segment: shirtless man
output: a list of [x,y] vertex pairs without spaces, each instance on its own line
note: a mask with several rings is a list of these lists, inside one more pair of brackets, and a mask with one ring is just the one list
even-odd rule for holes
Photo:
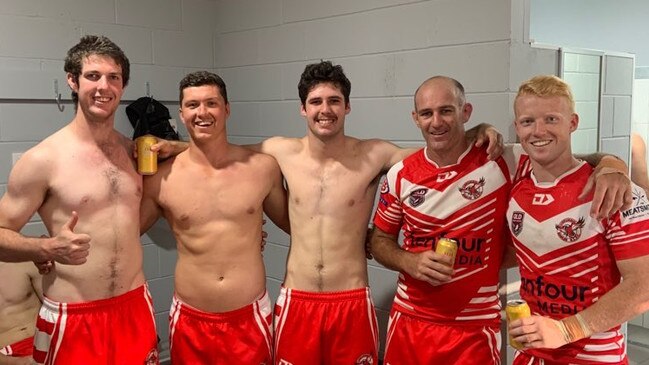
[[225,83],[219,76],[208,72],[198,71],[187,75],[180,83],[180,116],[190,135],[189,149],[161,165],[157,174],[145,178],[141,212],[143,233],[160,217],[164,216],[170,224],[177,242],[178,254],[175,277],[175,295],[170,313],[170,351],[173,364],[272,364],[272,308],[265,286],[265,269],[261,253],[262,215],[263,211],[281,228],[288,232],[288,214],[286,204],[286,195],[278,163],[270,156],[228,143],[226,129],[226,122],[230,112]]
[[415,150],[404,150],[389,142],[377,139],[361,140],[344,135],[344,119],[351,110],[349,100],[351,85],[340,66],[325,61],[306,66],[298,86],[301,103],[301,113],[307,121],[307,135],[302,138],[273,137],[254,147],[275,157],[285,177],[289,193],[289,214],[291,225],[291,243],[285,279],[275,310],[275,364],[377,364],[378,340],[376,317],[369,289],[364,245],[368,223],[380,175]]
[[23,365],[32,364],[33,338],[35,331],[35,323],[42,300],[42,290],[41,277],[38,273],[36,268],[31,262],[15,263],[8,263],[0,262],[0,312],[0,365]]
[[[151,302],[142,269],[142,250],[139,237],[139,208],[142,191],[142,181],[131,158],[132,142],[114,129],[114,115],[129,78],[129,61],[119,47],[105,37],[84,36],[79,43],[69,50],[65,62],[65,69],[76,107],[75,117],[69,124],[28,151],[18,160],[9,177],[7,191],[0,202],[0,258],[15,261],[33,260],[38,262],[53,260],[58,264],[43,279],[45,299],[39,315],[34,347],[34,358],[38,363],[59,364],[157,364],[156,334]],[[23,236],[18,232],[37,211],[52,238],[36,238]]]

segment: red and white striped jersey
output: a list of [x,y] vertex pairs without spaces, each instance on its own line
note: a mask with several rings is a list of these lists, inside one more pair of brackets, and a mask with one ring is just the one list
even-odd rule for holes
[[[532,175],[521,180],[513,188],[507,214],[507,218],[521,273],[521,297],[529,303],[532,313],[557,319],[570,316],[590,306],[620,282],[620,274],[615,262],[649,254],[649,203],[643,189],[633,185],[634,203],[632,209],[615,213],[611,218],[599,221],[589,217],[592,200],[592,193],[584,202],[577,199],[593,169],[583,162],[578,166],[567,172],[552,183],[537,183]],[[626,353],[623,337],[617,326],[609,330],[554,350],[526,350],[530,355],[560,363],[585,364],[618,363],[624,360]]]
[[419,252],[433,249],[438,238],[443,237],[457,239],[459,247],[454,267],[455,273],[451,282],[435,287],[413,278],[404,272],[400,273],[394,304],[397,310],[442,324],[458,324],[499,326],[501,305],[497,293],[499,279],[498,274],[508,233],[506,229],[505,213],[511,184],[509,171],[504,160],[489,161],[484,149],[470,147],[459,159],[457,164],[439,168],[425,156],[425,150],[420,150],[391,168],[381,186],[381,194],[374,220],[375,225],[386,233],[397,235],[401,229],[404,235],[403,249],[410,252]]

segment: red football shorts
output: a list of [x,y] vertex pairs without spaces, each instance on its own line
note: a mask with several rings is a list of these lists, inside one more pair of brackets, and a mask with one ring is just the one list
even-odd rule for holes
[[275,364],[288,365],[337,364],[357,364],[361,365],[378,364],[377,348],[378,344],[376,315],[369,288],[364,288],[340,292],[318,293],[299,291],[282,287],[275,308]]
[[401,313],[393,308],[390,315],[384,361],[384,365],[440,364],[485,365],[500,365],[501,329],[482,326],[453,326],[441,325],[433,323]]
[[112,298],[82,303],[59,303],[45,298],[36,323],[37,330],[34,339],[34,360],[39,364],[55,365],[85,364],[102,365],[130,365],[135,364],[158,365],[157,338],[151,297],[147,287],[144,285],[122,295]]
[[251,304],[236,310],[220,313],[208,313],[192,307],[182,302],[178,297],[174,296],[172,307],[170,311],[170,346],[171,360],[174,365],[189,364],[260,365],[272,365],[272,306],[268,295],[265,291],[262,297]]

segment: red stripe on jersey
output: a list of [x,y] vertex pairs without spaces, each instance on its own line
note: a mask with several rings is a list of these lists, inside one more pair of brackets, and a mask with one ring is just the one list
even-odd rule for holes
[[509,173],[504,160],[489,161],[484,150],[471,146],[455,165],[438,167],[426,159],[424,150],[420,150],[392,168],[387,174],[387,186],[382,187],[382,193],[374,219],[375,225],[385,232],[396,235],[402,229],[404,236],[404,249],[413,253],[433,249],[439,237],[455,238],[459,244],[458,254],[454,267],[456,273],[450,283],[435,287],[415,279],[404,273],[400,275],[395,303],[400,311],[442,323],[464,323],[468,325],[493,325],[499,323],[500,302],[497,295],[498,277],[504,246],[504,218],[509,190],[511,186]]
[[[615,260],[642,256],[649,253],[649,241],[641,238],[649,236],[649,205],[643,191],[634,185],[633,192],[639,196],[628,211],[615,213],[611,219],[599,221],[590,217],[592,194],[584,201],[576,200],[593,170],[589,165],[582,163],[550,184],[537,184],[531,175],[518,182],[512,190],[507,217],[521,273],[521,297],[528,302],[533,313],[558,319],[570,316],[590,306],[619,283],[621,278]],[[560,363],[591,364],[622,361],[625,351],[622,337],[617,326],[610,330],[562,347],[561,350],[525,350],[533,355],[545,359],[551,359]]]

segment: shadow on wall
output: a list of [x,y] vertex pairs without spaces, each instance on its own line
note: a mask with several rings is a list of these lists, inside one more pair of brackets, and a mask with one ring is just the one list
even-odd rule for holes
[[153,244],[160,248],[167,250],[176,250],[176,243],[171,229],[165,219],[160,219],[149,229],[150,230],[146,233],[153,242]]

